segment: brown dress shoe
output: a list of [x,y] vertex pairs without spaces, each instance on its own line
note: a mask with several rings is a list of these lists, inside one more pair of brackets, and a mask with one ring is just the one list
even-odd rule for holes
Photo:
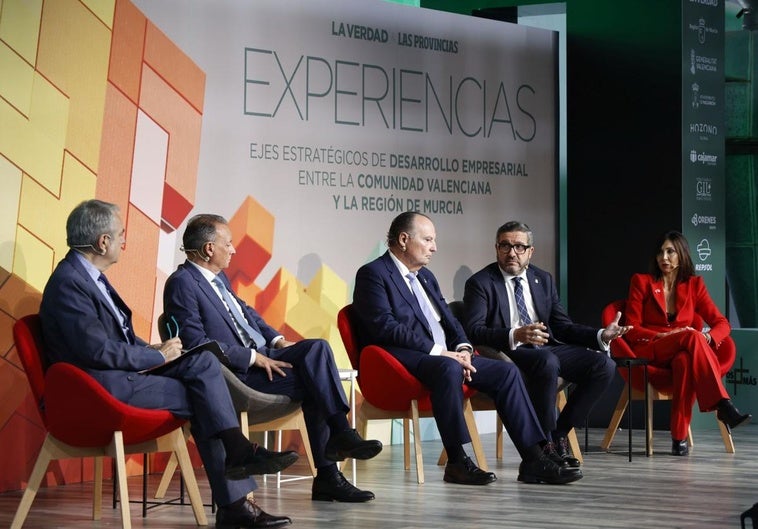
[[291,519],[286,516],[277,516],[271,515],[263,511],[256,503],[251,494],[245,499],[227,506],[219,506],[216,515],[216,529],[237,529],[260,528],[271,528],[291,524]]

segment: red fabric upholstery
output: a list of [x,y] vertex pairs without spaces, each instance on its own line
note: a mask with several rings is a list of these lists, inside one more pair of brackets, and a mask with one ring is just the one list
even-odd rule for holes
[[[670,394],[673,390],[672,370],[663,367],[648,365],[648,378],[651,385],[659,391]],[[722,378],[731,369],[736,357],[736,347],[732,337],[727,337],[718,347],[716,351],[719,362]],[[621,324],[623,324],[623,316],[627,300],[617,300],[607,305],[603,310],[601,315],[602,325],[607,326],[615,317],[617,311],[622,312]],[[611,353],[613,357],[637,357],[625,338],[621,337],[611,341]],[[632,387],[637,390],[644,391],[644,382],[641,370],[634,369],[632,379]],[[624,380],[628,379],[627,369],[620,369],[620,373]],[[698,329],[702,328],[702,321],[696,322],[693,326]]]
[[42,343],[39,316],[35,314],[23,317],[14,324],[13,332],[17,349],[37,402],[45,426],[54,437],[72,446],[87,447],[103,446],[109,444],[115,431],[122,431],[125,445],[136,444],[162,436],[182,426],[186,421],[176,418],[168,411],[137,408],[120,402],[111,395],[93,378],[84,371],[70,364],[56,363],[49,367],[45,374],[45,362],[41,347]]
[[[427,411],[431,409],[430,392],[412,375],[406,370],[400,362],[384,349],[375,345],[366,346],[358,355],[357,344],[352,330],[351,315],[352,305],[348,305],[339,311],[337,319],[339,331],[352,365],[358,372],[358,381],[364,398],[374,406],[383,410],[398,411],[407,411],[412,400],[418,400],[419,411]],[[464,398],[470,397],[477,392],[463,384]]]

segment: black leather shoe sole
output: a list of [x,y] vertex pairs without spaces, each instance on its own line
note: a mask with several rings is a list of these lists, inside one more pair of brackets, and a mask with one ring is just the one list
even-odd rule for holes
[[571,469],[567,472],[565,468],[561,473],[555,474],[538,475],[534,474],[520,473],[517,479],[522,482],[527,483],[565,484],[580,480],[583,476],[582,472],[578,469]]
[[324,501],[331,502],[333,501],[347,503],[358,503],[367,502],[375,499],[374,493],[369,491],[360,491],[359,493],[345,494],[341,494],[337,492],[323,491],[312,491],[312,501]]
[[446,470],[443,479],[445,482],[465,485],[486,485],[497,480],[495,473],[483,471],[481,469],[477,469],[477,471],[470,473],[450,472]]
[[225,478],[232,480],[238,480],[245,479],[251,475],[266,474],[273,474],[282,471],[294,463],[298,458],[298,454],[293,451],[278,453],[270,453],[265,457],[254,457],[240,465],[227,467],[225,470]]
[[269,516],[268,518],[262,519],[258,519],[253,522],[238,523],[216,522],[215,527],[217,529],[247,529],[280,527],[285,525],[289,525],[292,523],[290,518],[286,517],[277,517]]
[[347,458],[351,458],[359,460],[365,460],[373,458],[381,452],[383,447],[382,443],[378,441],[368,441],[363,441],[351,449],[334,449],[328,446],[325,454],[325,458],[336,462],[343,461]]

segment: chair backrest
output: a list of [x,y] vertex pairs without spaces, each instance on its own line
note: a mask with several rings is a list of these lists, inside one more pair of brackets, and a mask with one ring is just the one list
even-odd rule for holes
[[162,341],[166,342],[169,338],[169,333],[168,328],[166,325],[166,318],[164,313],[161,313],[158,318],[157,324],[159,335]]
[[352,326],[352,304],[348,304],[339,311],[337,317],[337,325],[348,357],[354,370],[358,370],[359,364],[359,352],[358,347]]
[[448,303],[448,307],[453,315],[459,322],[463,322],[464,312],[464,302],[459,300],[455,300]]
[[45,420],[43,399],[45,390],[45,375],[48,365],[44,352],[41,328],[41,321],[38,314],[32,314],[23,317],[14,323],[13,330],[14,340],[18,354],[28,379],[40,413]]

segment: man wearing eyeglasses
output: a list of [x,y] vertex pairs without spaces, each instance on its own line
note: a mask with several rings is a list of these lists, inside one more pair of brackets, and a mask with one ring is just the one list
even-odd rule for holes
[[[560,301],[553,278],[549,273],[529,263],[534,252],[532,231],[525,223],[511,221],[498,228],[496,235],[496,260],[469,278],[465,286],[463,323],[467,334],[476,346],[485,345],[505,353],[521,370],[536,413],[550,442],[544,449],[556,452],[570,467],[578,467],[580,462],[569,453],[567,437],[572,428],[584,421],[591,408],[612,381],[616,366],[607,354],[611,340],[627,332],[629,327],[619,326],[620,312],[607,328],[599,329],[573,323]],[[575,387],[561,413],[557,417],[555,405],[558,377],[573,383]]]

